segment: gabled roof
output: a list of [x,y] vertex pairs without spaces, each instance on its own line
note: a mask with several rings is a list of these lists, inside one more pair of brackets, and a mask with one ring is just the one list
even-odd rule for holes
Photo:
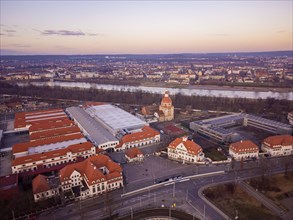
[[230,149],[237,153],[248,152],[258,152],[259,150],[258,146],[251,141],[249,140],[243,140],[245,141],[241,141],[230,144]]
[[126,150],[125,154],[130,158],[135,158],[139,155],[143,155],[143,153],[136,147],[132,148],[131,148],[127,150]]
[[38,176],[34,178],[32,182],[32,186],[33,192],[34,194],[48,191],[49,189],[50,191],[50,186],[48,182],[48,177],[47,177],[43,175],[39,174]]
[[91,142],[84,142],[82,143],[71,145],[64,149],[53,150],[51,151],[40,153],[24,156],[15,158],[12,163],[12,166],[14,166],[41,161],[53,158],[64,156],[66,156],[68,152],[76,153],[85,151],[90,150],[91,150],[92,145],[93,146]]
[[[87,181],[89,185],[95,184],[96,180],[102,181],[106,181],[106,176],[101,172],[100,168],[105,167],[109,170],[108,178],[112,178],[116,177],[121,176],[122,168],[118,164],[114,162],[108,157],[104,155],[95,155],[81,162],[73,164],[68,165],[62,169],[60,170],[59,174],[61,182],[63,182],[69,180],[70,176],[74,170],[76,170],[83,175],[84,175],[88,178],[84,180]],[[114,174],[111,173],[116,173]]]
[[33,125],[29,128],[29,132],[40,132],[44,130],[48,130],[60,128],[64,127],[68,127],[72,125],[73,125],[73,121],[72,121],[68,119],[65,119],[59,122],[48,123],[44,123],[37,125]]
[[198,154],[203,151],[202,150],[201,146],[192,141],[187,139],[186,137],[181,137],[183,138],[177,138],[172,142],[170,143],[168,147],[174,149],[176,149],[181,143],[187,149],[188,153],[195,155],[199,155]]
[[263,142],[267,144],[270,148],[273,148],[277,146],[278,145],[286,146],[289,145],[293,145],[293,136],[291,135],[274,135],[276,136],[271,136],[265,139],[264,140]]
[[12,147],[12,150],[13,154],[23,152],[27,152],[30,147],[34,147],[51,144],[54,143],[62,142],[70,140],[79,139],[84,137],[81,133],[79,134],[68,135],[66,136],[54,137],[50,139],[33,141],[34,142],[26,142],[14,144]]
[[121,142],[123,143],[127,143],[135,141],[138,141],[144,139],[151,138],[157,135],[159,135],[159,132],[153,129],[148,126],[144,126],[142,129],[142,131],[134,133],[128,134],[122,137]]
[[52,138],[58,136],[66,135],[71,134],[75,134],[80,133],[80,129],[76,126],[72,126],[72,127],[63,128],[59,128],[54,130],[45,131],[41,132],[33,133],[30,135],[30,139],[31,141],[35,140],[39,140],[43,139]]

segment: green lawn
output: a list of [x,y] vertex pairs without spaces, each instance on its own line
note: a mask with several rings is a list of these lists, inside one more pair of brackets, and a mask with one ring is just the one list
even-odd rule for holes
[[217,161],[226,160],[227,158],[223,153],[219,151],[215,148],[207,148],[209,149],[204,149],[205,156],[210,158],[214,161]]

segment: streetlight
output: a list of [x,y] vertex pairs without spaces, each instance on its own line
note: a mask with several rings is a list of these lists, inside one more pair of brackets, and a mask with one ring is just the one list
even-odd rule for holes
[[174,182],[173,185],[173,199],[175,196],[175,186],[176,182]]

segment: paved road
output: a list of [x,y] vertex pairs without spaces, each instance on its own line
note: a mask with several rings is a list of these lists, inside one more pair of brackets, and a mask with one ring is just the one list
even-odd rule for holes
[[[50,219],[54,215],[56,219],[66,219],[70,218],[75,219],[80,219],[82,216],[86,218],[95,216],[95,219],[100,219],[109,213],[109,207],[106,203],[110,201],[112,211],[124,213],[129,211],[132,207],[137,208],[144,206],[148,206],[156,203],[160,204],[163,200],[166,205],[170,205],[170,202],[175,201],[183,206],[189,205],[196,216],[205,219],[215,219],[219,220],[228,218],[225,214],[211,206],[202,194],[203,189],[209,186],[234,181],[238,181],[262,175],[263,171],[263,167],[258,165],[260,163],[251,162],[251,166],[244,166],[246,169],[235,171],[229,171],[222,175],[207,177],[201,177],[184,182],[177,183],[175,185],[162,186],[151,191],[147,190],[129,197],[121,198],[121,194],[130,188],[127,185],[124,190],[122,189],[109,193],[109,199],[105,200],[105,195],[74,204],[70,204],[63,208],[43,213],[38,219]],[[284,172],[284,167],[278,158],[274,158],[269,161],[275,165],[270,167],[270,174],[280,172]],[[199,170],[204,173],[208,170],[215,171],[220,169],[227,170],[226,166],[199,167]],[[153,184],[152,182],[147,181],[143,182],[139,182],[135,188],[142,188]],[[293,170],[293,164],[290,164],[289,170]],[[173,199],[173,191],[175,188],[175,196]],[[162,197],[168,199],[161,199]],[[136,185],[135,183],[131,183],[131,184]],[[175,174],[178,171],[174,171]],[[151,202],[153,198],[155,200]]]

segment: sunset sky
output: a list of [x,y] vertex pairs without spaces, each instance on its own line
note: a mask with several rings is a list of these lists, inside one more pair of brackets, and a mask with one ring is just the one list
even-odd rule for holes
[[213,1],[72,1],[68,0],[58,1],[31,1],[1,0],[1,54],[132,54],[179,53],[239,52],[285,50],[293,50],[293,22],[292,1]]

